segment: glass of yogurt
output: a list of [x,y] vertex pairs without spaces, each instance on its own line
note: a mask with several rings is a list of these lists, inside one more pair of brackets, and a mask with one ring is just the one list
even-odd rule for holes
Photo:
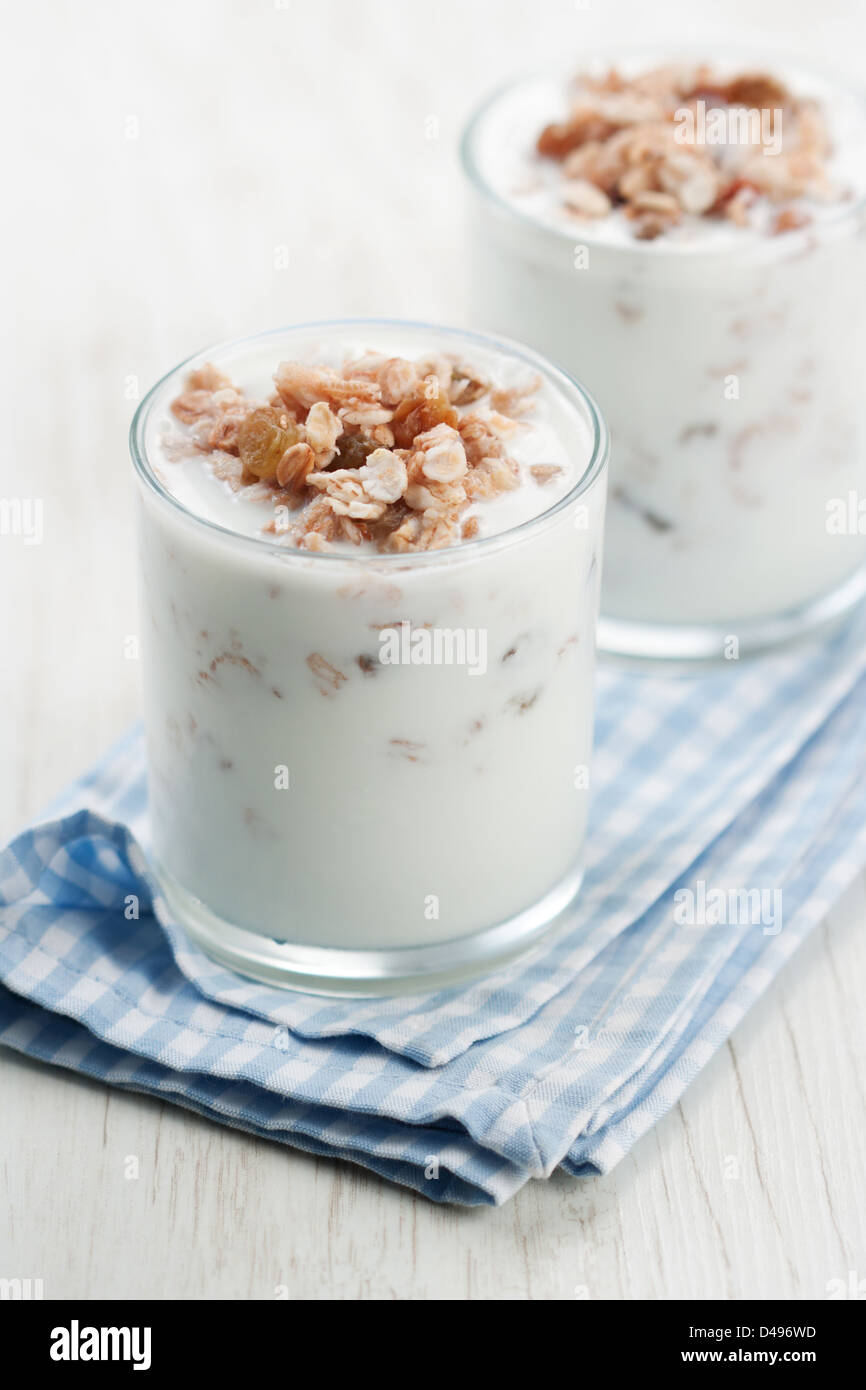
[[173,370],[142,400],[130,440],[139,483],[144,681],[153,862],[168,905],[192,938],[221,963],[257,980],[320,992],[379,994],[426,987],[477,972],[537,942],[579,890],[593,719],[594,650],[608,451],[607,430],[591,398],[577,382],[528,349],[470,333],[407,323],[348,321],[285,329],[208,350]]
[[609,421],[613,446],[599,645],[614,653],[653,659],[731,658],[801,637],[846,614],[866,593],[866,403],[862,383],[866,344],[865,108],[862,96],[839,81],[743,56],[712,61],[606,56],[576,75],[525,78],[496,93],[475,115],[464,137],[463,157],[471,188],[473,321],[526,341],[590,385]]

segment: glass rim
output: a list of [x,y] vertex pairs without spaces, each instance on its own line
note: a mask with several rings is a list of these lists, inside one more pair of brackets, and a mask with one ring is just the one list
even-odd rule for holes
[[[191,354],[160,377],[139,403],[129,427],[129,446],[133,465],[140,482],[187,520],[232,542],[278,558],[377,567],[411,568],[455,561],[492,547],[503,546],[526,535],[568,509],[588,491],[605,470],[611,453],[608,426],[592,394],[573,376],[532,349],[501,336],[411,319],[359,317],[302,322],[222,341]],[[245,534],[195,512],[167,488],[153,468],[146,449],[146,431],[155,405],[169,381],[193,364],[230,349],[302,332],[349,330],[361,331],[365,328],[423,330],[443,334],[520,359],[543,374],[556,387],[579,402],[592,434],[589,462],[568,492],[545,510],[505,530],[437,550],[390,554],[360,554],[342,551],[313,551],[285,544],[277,538]]]
[[[591,222],[575,223],[574,229],[553,225],[525,211],[493,187],[481,169],[475,147],[483,121],[503,98],[526,85],[559,77],[566,81],[597,61],[613,63],[630,59],[698,58],[701,49],[696,44],[630,43],[600,45],[568,68],[554,66],[527,70],[502,82],[474,107],[462,130],[458,151],[463,174],[474,190],[515,221],[553,239],[573,245],[577,234],[582,242],[615,255],[636,254],[659,260],[675,255],[692,257],[703,256],[725,259],[748,252],[758,256],[780,254],[821,233],[838,233],[850,222],[856,225],[866,206],[866,187],[860,194],[843,203],[824,221],[790,231],[785,237],[768,237],[726,245],[676,242],[661,238],[622,245],[594,234]],[[739,56],[746,62],[761,62],[767,71],[790,68],[844,88],[866,110],[866,88],[860,86],[853,77],[802,59],[799,55],[768,56],[764,50],[747,46],[713,46],[711,60],[724,62]]]

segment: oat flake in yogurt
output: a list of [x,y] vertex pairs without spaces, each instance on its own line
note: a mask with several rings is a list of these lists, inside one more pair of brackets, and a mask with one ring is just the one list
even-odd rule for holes
[[503,342],[424,326],[366,323],[291,329],[213,351],[172,374],[144,401],[133,429],[133,451],[139,470],[151,820],[156,867],[171,907],[193,936],[222,961],[259,979],[316,989],[383,991],[460,975],[515,952],[548,928],[578,889],[588,799],[595,619],[600,571],[606,452],[605,428],[582,388],[540,358]]
[[808,632],[858,603],[866,587],[866,537],[832,527],[841,498],[866,495],[866,420],[862,382],[866,342],[866,239],[864,233],[866,106],[843,82],[749,61],[660,63],[639,59],[598,64],[570,80],[537,77],[513,84],[482,108],[466,135],[464,160],[474,187],[472,304],[476,321],[531,343],[589,383],[610,420],[613,445],[601,642],[615,651],[657,657],[719,656],[733,637],[742,652]]

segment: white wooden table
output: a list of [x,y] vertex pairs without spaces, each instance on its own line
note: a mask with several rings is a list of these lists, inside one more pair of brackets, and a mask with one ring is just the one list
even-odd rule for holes
[[[9,333],[3,350],[0,497],[42,500],[46,527],[41,546],[1,535],[0,836],[4,839],[127,726],[137,711],[137,664],[125,657],[125,638],[137,632],[126,432],[135,397],[165,368],[205,342],[282,322],[356,313],[464,320],[455,137],[478,92],[512,71],[614,35],[684,37],[694,5],[550,1],[532,8],[513,0],[440,0],[434,8],[391,0],[221,0],[116,4],[95,0],[84,6],[18,7],[12,24],[21,50],[8,60],[5,186],[11,186],[2,267]],[[673,1111],[607,1180],[531,1184],[499,1212],[443,1209],[350,1167],[253,1140],[167,1106],[0,1053],[0,1276],[43,1278],[46,1296],[149,1298],[321,1298],[619,1298],[825,1296],[829,1281],[866,1277],[866,1219],[863,1200],[866,884],[858,883]],[[797,33],[795,4],[765,3],[762,29],[748,0],[735,0],[707,35],[762,40]],[[863,49],[864,25],[854,5],[835,4],[807,43],[833,61]],[[127,1157],[139,1159],[139,1179],[125,1178]]]

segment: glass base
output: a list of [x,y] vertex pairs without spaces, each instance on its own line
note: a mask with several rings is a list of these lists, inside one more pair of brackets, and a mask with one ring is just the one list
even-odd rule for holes
[[608,657],[625,661],[668,666],[679,663],[688,668],[696,663],[727,663],[805,641],[824,632],[841,621],[857,607],[866,595],[866,570],[864,566],[836,589],[794,609],[774,616],[732,621],[726,624],[669,624],[634,621],[600,615],[598,631],[598,650]]
[[202,950],[214,960],[241,975],[265,984],[314,994],[344,997],[379,996],[430,991],[477,976],[518,956],[563,924],[557,919],[578,895],[583,875],[582,866],[571,871],[539,903],[509,919],[470,936],[414,947],[357,950],[286,943],[226,923],[156,864],[156,876],[172,916]]

